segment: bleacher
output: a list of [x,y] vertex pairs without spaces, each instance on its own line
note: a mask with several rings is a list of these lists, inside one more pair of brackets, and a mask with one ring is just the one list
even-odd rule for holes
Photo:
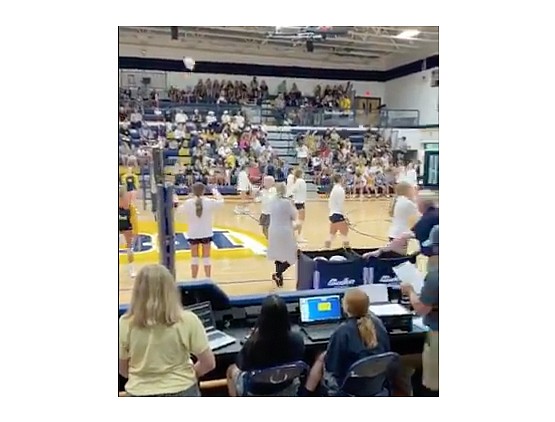
[[[249,123],[253,125],[265,124],[264,128],[267,134],[267,140],[278,156],[290,166],[298,166],[296,149],[298,137],[310,131],[322,135],[333,126],[342,139],[348,138],[357,150],[361,150],[368,127],[355,125],[352,112],[343,112],[319,109],[296,111],[301,118],[301,122],[311,123],[310,125],[300,126],[277,126],[277,110],[267,101],[260,106],[254,105],[202,104],[177,104],[167,100],[160,100],[159,109],[148,107],[143,108],[143,120],[153,131],[154,137],[166,137],[166,126],[164,119],[174,115],[177,110],[190,116],[197,110],[201,115],[205,115],[208,111],[213,111],[217,120],[221,121],[221,116],[225,110],[233,116],[238,110],[244,115]],[[164,156],[168,180],[173,180],[173,167],[177,161],[184,165],[191,164],[191,152],[186,142],[184,146],[178,150],[166,149]],[[309,192],[318,192],[318,187],[313,184],[311,174],[305,174]],[[140,137],[138,129],[130,129],[130,135],[132,144],[138,145]],[[285,116],[292,108],[285,108]],[[351,127],[340,126],[343,124],[351,124]],[[236,191],[232,189],[227,194],[232,194]],[[394,110],[389,113],[395,116]],[[410,110],[405,112],[410,114]]]

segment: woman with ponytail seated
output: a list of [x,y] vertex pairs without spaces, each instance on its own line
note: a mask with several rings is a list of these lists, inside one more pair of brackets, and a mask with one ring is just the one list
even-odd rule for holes
[[199,269],[199,253],[200,245],[202,245],[202,262],[204,267],[205,277],[211,278],[211,268],[210,255],[213,232],[212,223],[214,211],[221,206],[224,202],[223,198],[215,188],[211,191],[215,198],[206,198],[204,195],[206,187],[203,183],[195,183],[192,187],[192,191],[193,197],[186,200],[183,206],[183,210],[186,216],[188,226],[187,231],[188,239],[191,249],[191,268],[192,278],[197,278]]
[[309,374],[305,387],[309,395],[315,392],[323,377],[325,386],[330,396],[336,393],[346,376],[351,365],[363,358],[374,355],[390,352],[389,336],[382,322],[375,316],[369,313],[369,298],[362,290],[354,288],[346,291],[343,301],[343,308],[348,318],[339,326],[330,339],[327,350],[318,357]]

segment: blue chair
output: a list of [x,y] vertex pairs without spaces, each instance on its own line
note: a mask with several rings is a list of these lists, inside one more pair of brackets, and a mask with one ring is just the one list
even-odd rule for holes
[[299,379],[307,374],[309,370],[309,366],[304,361],[298,361],[269,368],[244,372],[240,375],[243,379],[243,387],[242,396],[254,396],[250,393],[252,384],[255,383],[259,385],[271,385],[280,384],[287,381],[294,381]]
[[376,397],[391,396],[390,388],[388,384],[388,372],[398,361],[399,357],[398,353],[389,352],[381,354],[367,357],[359,360],[351,365],[345,378],[339,388],[339,396],[364,397]]

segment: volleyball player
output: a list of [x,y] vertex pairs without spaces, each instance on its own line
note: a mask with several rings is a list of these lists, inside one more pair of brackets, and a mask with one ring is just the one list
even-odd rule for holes
[[139,180],[137,175],[133,173],[133,168],[128,166],[126,173],[122,174],[121,179],[121,183],[125,186],[127,193],[133,202],[135,202],[138,188],[139,188]]
[[359,199],[362,200],[367,186],[367,180],[364,174],[364,170],[362,169],[357,169],[355,172],[354,186],[353,197],[356,197],[357,193],[358,190],[359,193]]
[[276,198],[276,193],[275,182],[274,177],[270,176],[265,176],[263,183],[263,188],[260,193],[261,203],[261,213],[259,223],[262,228],[263,233],[266,238],[268,238],[268,229],[270,221],[270,205],[272,201]]
[[138,233],[138,223],[137,212],[131,197],[127,191],[125,186],[120,186],[119,191],[118,209],[119,213],[119,234],[124,236],[127,252],[129,273],[131,277],[135,277],[133,246],[134,239]]
[[270,217],[270,221],[268,231],[268,244],[267,255],[268,259],[274,261],[275,267],[275,272],[271,277],[278,287],[283,287],[283,273],[292,265],[297,261],[297,255],[298,249],[295,237],[295,222],[297,218],[297,213],[290,200],[286,196],[286,186],[283,182],[276,185],[276,199],[271,202],[269,207]]
[[[420,216],[416,203],[413,201],[415,192],[413,187],[409,182],[405,181],[398,184],[395,189],[396,195],[390,207],[390,215],[392,218],[392,222],[389,231],[389,242],[400,238],[406,233],[410,231],[410,229],[414,223]],[[408,247],[408,240],[406,245]],[[404,251],[406,254],[406,247]]]
[[247,204],[249,191],[251,190],[251,185],[246,168],[245,166],[241,166],[238,176],[237,186],[237,190],[240,196],[240,204],[235,207],[235,214],[248,214],[249,210]]
[[224,200],[217,189],[213,188],[212,191],[214,198],[208,198],[204,196],[206,186],[201,183],[195,183],[192,187],[192,191],[193,197],[186,200],[183,205],[182,208],[186,216],[188,228],[187,233],[187,239],[191,248],[191,273],[193,279],[197,278],[199,269],[199,249],[202,249],[202,261],[204,268],[204,273],[207,278],[211,278],[211,263],[210,256],[213,233],[212,223],[214,211],[224,204]]
[[295,179],[294,173],[294,169],[289,167],[288,171],[288,175],[286,181],[286,197],[291,199],[292,195],[292,191]]
[[305,180],[302,177],[304,172],[299,168],[294,171],[294,182],[291,191],[292,196],[294,205],[297,210],[298,214],[298,220],[296,225],[298,234],[298,242],[307,242],[301,235],[302,228],[305,218],[305,204],[307,196],[307,188]]
[[416,188],[418,185],[418,176],[417,172],[413,163],[412,162],[407,165],[406,170],[405,177],[404,181],[408,182],[410,184],[414,187]]
[[345,190],[342,184],[342,178],[340,174],[335,174],[332,179],[334,185],[333,186],[328,200],[329,210],[329,219],[330,223],[328,240],[325,241],[325,248],[329,249],[338,231],[340,233],[342,240],[343,247],[347,248],[349,247],[348,234],[349,227],[346,219],[344,215],[345,194]]

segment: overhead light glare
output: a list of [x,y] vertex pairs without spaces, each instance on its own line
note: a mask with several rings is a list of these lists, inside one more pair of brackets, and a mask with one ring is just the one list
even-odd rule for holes
[[420,31],[415,29],[410,29],[401,32],[395,36],[395,38],[404,39],[410,39],[414,38],[420,34]]

